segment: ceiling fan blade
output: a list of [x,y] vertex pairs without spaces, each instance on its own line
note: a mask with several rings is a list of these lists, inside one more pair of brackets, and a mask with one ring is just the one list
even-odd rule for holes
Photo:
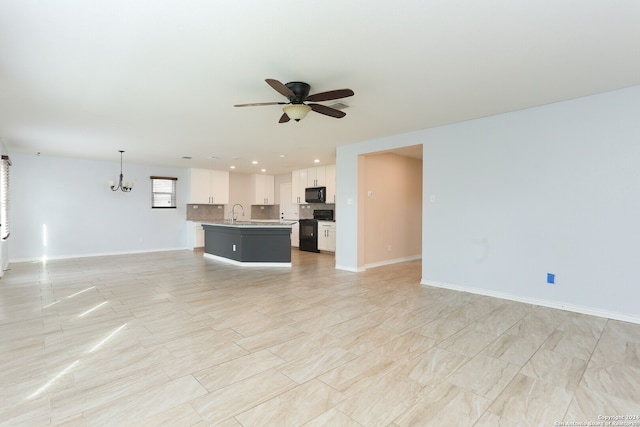
[[266,82],[275,90],[284,96],[288,98],[295,98],[295,95],[292,90],[279,81],[274,79],[265,79]]
[[318,113],[337,118],[341,118],[345,116],[347,114],[342,111],[324,105],[318,104],[308,104],[312,109],[314,111]]
[[354,92],[350,89],[338,89],[340,90],[335,90],[323,92],[318,93],[310,95],[306,98],[306,101],[310,101],[315,102],[325,101],[337,99],[353,96]]
[[287,123],[285,122],[291,121],[290,120],[289,116],[285,113],[283,113],[283,114],[280,118],[279,123]]
[[285,102],[266,102],[262,103],[254,103],[242,104],[238,104],[234,105],[234,107],[238,107],[257,106],[276,105],[281,105],[288,104]]

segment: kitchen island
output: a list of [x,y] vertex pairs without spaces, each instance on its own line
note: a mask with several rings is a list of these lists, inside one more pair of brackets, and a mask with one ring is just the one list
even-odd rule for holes
[[204,241],[204,256],[210,258],[236,265],[245,266],[270,267],[291,267],[291,223],[271,222],[236,221],[223,221],[219,222],[202,223],[205,234]]

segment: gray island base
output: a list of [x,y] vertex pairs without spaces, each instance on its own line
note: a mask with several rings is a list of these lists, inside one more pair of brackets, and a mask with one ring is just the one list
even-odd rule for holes
[[283,223],[236,222],[222,222],[218,223],[202,223],[205,234],[204,241],[205,245],[204,252],[205,257],[240,266],[269,267],[291,267],[291,223]]

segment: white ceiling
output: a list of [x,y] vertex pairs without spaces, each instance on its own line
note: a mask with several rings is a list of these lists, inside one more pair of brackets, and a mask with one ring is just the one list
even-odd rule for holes
[[[413,0],[390,2],[355,0],[244,0],[226,1],[204,0],[0,0],[0,135],[10,151],[119,161],[118,149],[125,150],[124,161],[179,166],[205,167],[250,172],[265,168],[273,175],[312,165],[315,158],[324,163],[333,163],[338,145],[531,107],[640,84],[640,2],[636,0],[435,1]],[[339,120],[312,112],[302,121],[278,124],[282,106],[234,108],[233,104],[286,100],[264,82],[264,78],[310,83],[312,93],[341,88],[353,88],[355,96],[345,99],[347,116]]]

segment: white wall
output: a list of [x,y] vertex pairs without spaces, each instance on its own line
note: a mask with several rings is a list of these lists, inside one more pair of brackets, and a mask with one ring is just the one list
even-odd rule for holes
[[[125,157],[123,167],[124,179],[136,183],[131,193],[113,192],[108,186],[108,181],[117,180],[120,170],[120,161],[115,152],[113,162],[106,162],[15,153],[11,155],[11,237],[9,241],[9,253],[12,261],[48,258],[54,258],[178,249],[186,248],[186,221],[185,206],[188,195],[188,175],[186,169],[150,165],[128,164]],[[177,209],[151,209],[151,175],[177,177]],[[46,228],[46,241],[43,240]]]
[[[357,216],[355,199],[357,192],[357,154],[419,143],[424,144],[423,175],[423,282],[640,322],[640,261],[640,119],[640,90],[639,86],[626,89],[501,115],[338,148],[337,165],[339,180],[338,201],[341,218],[337,244],[337,266],[357,270]],[[556,285],[546,284],[547,272],[556,274]]]

